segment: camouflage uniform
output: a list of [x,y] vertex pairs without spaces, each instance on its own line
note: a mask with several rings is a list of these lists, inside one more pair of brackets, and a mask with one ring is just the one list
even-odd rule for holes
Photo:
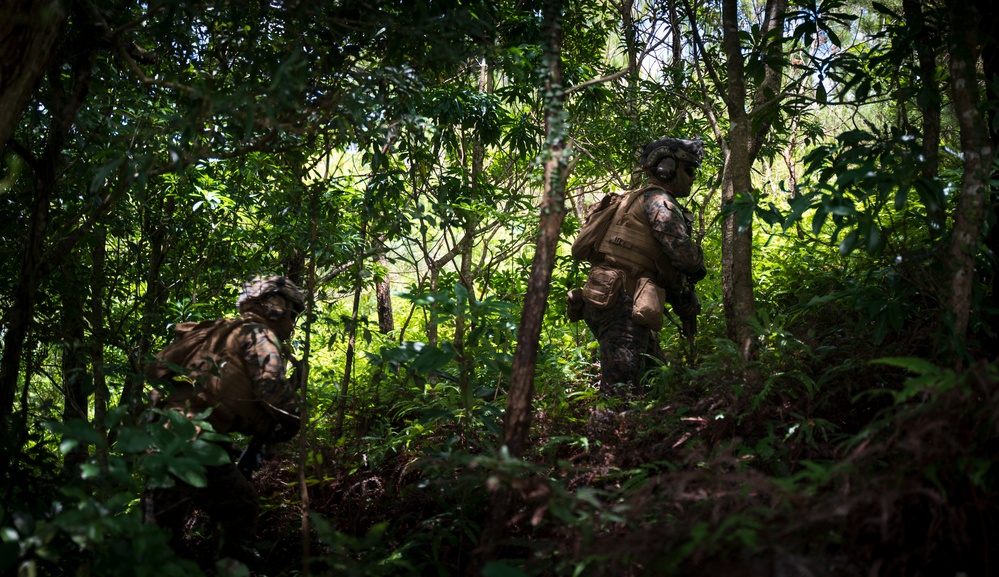
[[[692,238],[692,215],[681,206],[670,192],[676,192],[680,197],[688,194],[693,175],[684,173],[686,190],[665,190],[675,188],[661,179],[653,180],[653,185],[644,187],[638,200],[650,227],[652,235],[675,270],[668,286],[663,286],[675,312],[682,318],[696,316],[700,309],[692,284],[706,275],[701,247]],[[665,362],[656,331],[636,323],[632,318],[633,285],[621,291],[614,305],[601,309],[583,301],[582,316],[600,344],[601,381],[600,386],[603,393],[612,393],[622,384],[633,388],[639,385],[646,370],[646,359],[651,358]],[[665,145],[679,142],[687,145],[691,142],[664,139],[651,144],[643,158],[643,169],[650,170],[645,158],[651,156],[654,163],[673,152]],[[695,154],[676,155],[682,160],[678,170],[674,161],[674,173],[684,169],[684,163],[699,164],[701,151],[695,147]],[[607,265],[598,257],[594,264]]]
[[[287,441],[299,430],[300,396],[286,377],[286,355],[276,327],[283,317],[291,317],[280,331],[288,331],[303,302],[298,288],[280,277],[257,281],[245,288],[239,300],[241,318],[185,324],[178,327],[178,340],[158,355],[161,361],[150,365],[146,375],[155,380],[168,380],[176,375],[167,367],[167,362],[187,367],[191,379],[176,381],[176,389],[169,397],[153,400],[158,407],[186,412],[189,416],[213,408],[208,420],[219,433],[237,432],[257,437],[265,441]],[[146,496],[147,520],[171,529],[171,544],[180,553],[185,526],[192,511],[199,508],[223,529],[223,556],[238,557],[241,546],[254,537],[259,511],[257,495],[251,482],[231,462],[220,466],[206,467],[207,487],[197,488],[177,479],[174,487],[151,489]],[[197,350],[178,352],[185,335],[200,330],[208,334]],[[282,289],[276,292],[265,292],[274,288],[276,282]]]

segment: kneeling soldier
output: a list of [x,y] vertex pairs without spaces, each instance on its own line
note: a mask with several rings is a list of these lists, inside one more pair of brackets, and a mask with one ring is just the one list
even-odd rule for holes
[[[157,362],[151,363],[146,372],[149,380],[167,384],[172,391],[166,398],[153,393],[154,407],[182,412],[190,417],[212,408],[207,420],[218,433],[239,433],[253,437],[254,445],[291,440],[300,429],[300,396],[286,377],[286,364],[290,356],[285,342],[293,331],[297,315],[304,309],[304,298],[300,289],[284,277],[268,277],[245,284],[238,300],[239,318],[181,324],[176,329],[177,339],[157,355]],[[147,520],[171,529],[171,543],[177,552],[182,541],[185,524],[193,508],[200,509],[222,528],[222,555],[239,559],[241,548],[254,537],[259,511],[258,497],[252,483],[232,462],[206,468],[207,486],[198,488],[178,479],[172,487],[152,489],[146,495]],[[183,375],[176,372],[170,366],[185,368]]]

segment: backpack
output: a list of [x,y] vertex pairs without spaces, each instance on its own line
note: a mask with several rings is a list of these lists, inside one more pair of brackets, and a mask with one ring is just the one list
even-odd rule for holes
[[245,318],[238,318],[178,324],[176,340],[158,353],[156,361],[147,366],[146,375],[151,381],[168,385],[168,396],[157,390],[151,396],[154,406],[177,409],[189,406],[195,413],[210,407],[215,408],[208,420],[219,433],[234,431],[249,435],[275,437],[287,433],[289,439],[299,429],[298,397],[283,390],[255,391],[243,368],[243,361],[230,353],[231,341],[235,333],[252,322]]
[[599,247],[616,215],[619,208],[631,203],[623,203],[622,200],[626,199],[630,201],[640,196],[640,190],[624,194],[610,193],[606,194],[598,201],[592,204],[587,208],[585,220],[571,248],[571,255],[576,260],[593,262],[597,256]]
[[245,323],[245,319],[218,319],[198,323],[192,322],[181,323],[177,326],[175,340],[156,355],[157,359],[147,367],[146,376],[156,381],[163,382],[171,381],[176,377],[185,375],[189,372],[210,370],[212,352],[215,343],[226,340],[228,335]]

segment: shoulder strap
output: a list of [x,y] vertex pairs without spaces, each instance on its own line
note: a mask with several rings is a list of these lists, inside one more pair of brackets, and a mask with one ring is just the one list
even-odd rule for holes
[[645,186],[628,192],[626,200],[624,202],[620,203],[615,214],[615,219],[619,225],[622,222],[631,206],[644,192],[650,188],[650,186]]

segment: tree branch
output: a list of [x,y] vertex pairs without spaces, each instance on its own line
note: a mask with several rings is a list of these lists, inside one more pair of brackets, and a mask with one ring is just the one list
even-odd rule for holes
[[694,41],[696,52],[703,56],[702,60],[707,68],[708,74],[715,86],[716,92],[721,95],[727,106],[730,106],[727,93],[727,87],[721,80],[711,61],[707,56],[704,46],[694,15],[695,13],[688,0],[683,0],[684,6],[687,12],[688,19],[690,23]]
[[613,81],[625,75],[631,71],[630,68],[626,68],[609,75],[600,78],[592,79],[564,90],[564,94],[568,95],[576,91],[595,84]]

